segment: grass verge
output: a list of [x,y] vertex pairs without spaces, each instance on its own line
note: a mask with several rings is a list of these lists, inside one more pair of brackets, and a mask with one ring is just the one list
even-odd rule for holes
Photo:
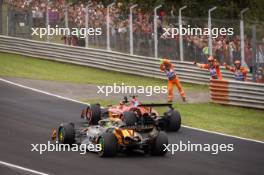
[[[97,84],[112,85],[116,83],[120,85],[123,83],[126,85],[141,86],[160,86],[167,85],[167,81],[163,80],[152,78],[138,76],[110,71],[103,70],[81,66],[69,64],[60,63],[53,61],[38,59],[30,57],[13,54],[5,53],[0,53],[0,76],[7,76],[27,78],[45,80],[61,81],[65,82],[82,83]],[[202,91],[200,90],[208,91],[208,86],[202,85],[195,85],[187,83],[183,83],[183,87],[186,89]]]

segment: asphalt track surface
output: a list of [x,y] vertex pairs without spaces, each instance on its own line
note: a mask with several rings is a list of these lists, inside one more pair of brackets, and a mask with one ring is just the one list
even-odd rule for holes
[[[114,158],[100,158],[94,153],[89,153],[82,155],[77,152],[45,152],[42,156],[37,152],[31,152],[32,147],[31,144],[42,143],[47,143],[50,137],[51,129],[56,127],[62,122],[73,121],[77,120],[84,105],[61,99],[43,94],[2,82],[0,82],[0,160],[49,174],[74,174],[109,175],[142,174],[146,175],[177,174],[199,174],[204,175],[208,174],[221,175],[259,175],[264,174],[264,144],[233,138],[186,128],[182,128],[179,133],[168,133],[170,143],[177,143],[181,140],[186,143],[188,140],[192,143],[206,143],[213,144],[217,143],[234,144],[234,152],[220,152],[217,156],[207,152],[178,152],[173,155],[169,153],[164,157],[160,157],[144,156],[140,154],[125,155],[121,155]],[[28,174],[33,174],[18,169],[0,165],[0,174],[9,175],[17,174],[21,175]]]

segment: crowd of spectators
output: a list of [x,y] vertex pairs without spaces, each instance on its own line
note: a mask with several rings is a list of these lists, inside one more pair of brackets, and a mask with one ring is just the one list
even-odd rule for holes
[[[106,18],[107,8],[99,1],[95,0],[91,0],[88,2],[78,1],[78,3],[70,4],[67,9],[68,15],[68,21],[69,27],[85,27],[85,20],[86,10],[85,8],[87,4],[92,4],[89,8],[88,12],[89,16],[89,27],[97,28],[98,27],[102,28],[102,35],[95,37],[89,37],[90,43],[95,45],[97,47],[106,47]],[[35,26],[45,26],[46,11],[48,6],[48,10],[50,25],[54,25],[65,26],[65,4],[64,0],[58,0],[54,1],[50,0],[49,5],[47,0],[9,0],[10,7],[20,10],[25,11],[29,9],[32,11],[33,22]],[[154,51],[153,26],[153,12],[146,12],[139,8],[135,8],[133,15],[133,27],[134,49],[136,54],[149,56],[153,56]],[[129,10],[127,6],[119,2],[110,9],[110,14],[111,48],[125,52],[129,52]],[[230,64],[236,59],[240,59],[240,38],[237,34],[231,37],[221,36],[213,39],[213,52],[220,63],[226,62]],[[159,56],[167,56],[173,59],[179,59],[179,52],[178,37],[172,39],[162,36],[162,27],[177,27],[176,17],[172,21],[164,11],[160,11],[158,20],[159,46]],[[189,61],[194,61],[205,62],[208,55],[208,36],[186,36],[183,37],[184,44],[185,58],[189,58]],[[251,40],[249,37],[245,37],[245,60],[249,67],[252,67],[252,51]],[[63,35],[64,42],[68,44],[77,45],[81,45],[76,36],[67,38]]]

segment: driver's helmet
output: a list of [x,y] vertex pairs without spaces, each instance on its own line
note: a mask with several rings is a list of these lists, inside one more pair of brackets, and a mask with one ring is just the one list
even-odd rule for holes
[[108,121],[104,123],[104,127],[108,127],[107,128],[112,126],[112,123],[109,121]]
[[139,103],[140,104],[137,98],[134,96],[131,101],[132,106],[134,107],[138,107]]
[[138,107],[139,103],[139,101],[137,100],[133,100],[132,104],[133,104],[134,107]]
[[107,128],[112,126],[112,122],[108,119],[104,119],[102,120],[101,120],[98,122],[100,126],[106,127]]

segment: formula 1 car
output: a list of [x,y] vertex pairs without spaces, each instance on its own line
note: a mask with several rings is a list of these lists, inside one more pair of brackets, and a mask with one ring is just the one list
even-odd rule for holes
[[97,151],[99,156],[104,157],[113,157],[118,153],[128,151],[139,150],[146,154],[150,153],[152,155],[158,156],[162,156],[166,154],[166,150],[163,144],[168,144],[168,138],[165,132],[161,131],[155,120],[150,117],[145,117],[144,123],[136,126],[129,126],[124,123],[121,119],[117,118],[108,118],[99,120],[97,125],[90,125],[86,122],[78,123],[71,123],[61,124],[58,129],[57,132],[53,133],[53,140],[57,139],[60,144],[67,144],[71,145],[74,144],[92,146],[96,147],[96,146],[100,145],[100,149]]
[[[129,102],[127,97],[124,97],[123,101],[121,101],[119,105],[110,105],[106,108],[101,108],[99,104],[93,104],[89,105],[82,111],[81,118],[86,118],[91,125],[95,125],[103,118],[118,118],[125,122],[127,126],[128,125],[136,125],[144,120],[145,117],[149,117],[153,119],[157,122],[159,126],[162,130],[171,131],[178,131],[181,126],[181,118],[180,113],[176,110],[174,110],[171,103],[153,104],[155,103],[147,104],[143,104],[139,102],[136,96],[132,96],[132,98]],[[161,115],[152,107],[169,107],[169,110],[162,115]]]

